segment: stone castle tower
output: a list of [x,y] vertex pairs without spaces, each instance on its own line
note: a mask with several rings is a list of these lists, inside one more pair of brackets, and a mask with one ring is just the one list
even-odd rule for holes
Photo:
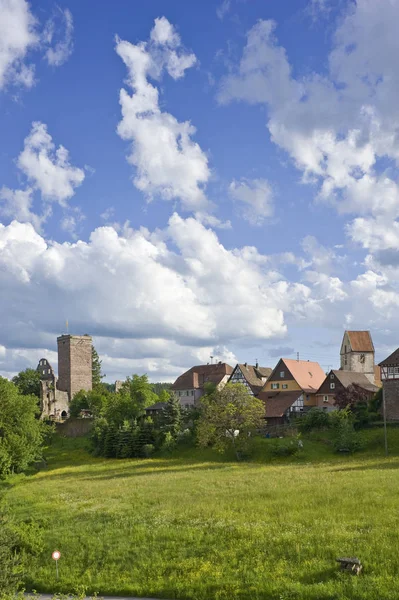
[[87,335],[81,336],[63,335],[57,338],[58,352],[58,378],[56,377],[53,369],[47,359],[40,359],[37,369],[41,377],[40,399],[41,403],[41,418],[50,418],[56,420],[61,420],[69,417],[69,404],[75,394],[82,389],[88,391],[92,389],[92,338]]
[[78,391],[83,390],[89,391],[92,390],[92,340],[91,336],[87,335],[80,336],[67,334],[57,338],[58,354],[58,389],[67,392],[70,401]]
[[368,331],[345,331],[341,347],[340,354],[341,363],[340,370],[356,372],[365,374],[371,383],[375,384],[375,351],[370,332]]

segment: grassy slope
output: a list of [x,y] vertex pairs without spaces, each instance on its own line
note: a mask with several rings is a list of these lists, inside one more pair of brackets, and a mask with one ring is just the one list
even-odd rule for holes
[[[59,441],[49,452],[49,469],[32,476],[15,478],[6,492],[6,499],[17,519],[35,518],[43,529],[44,550],[32,564],[26,579],[36,590],[72,592],[80,584],[86,585],[89,593],[145,595],[168,598],[197,599],[299,599],[304,600],[399,599],[399,430],[390,430],[390,444],[396,456],[382,457],[382,431],[369,431],[369,451],[353,457],[335,457],[318,442],[306,440],[303,458],[272,462],[267,457],[268,440],[260,440],[255,462],[243,464],[228,462],[210,452],[187,451],[179,458],[140,461],[95,459],[71,440]],[[352,554],[361,558],[365,566],[364,575],[358,578],[338,571],[335,557]],[[55,568],[50,556],[55,547],[61,551],[60,580],[55,580]]]

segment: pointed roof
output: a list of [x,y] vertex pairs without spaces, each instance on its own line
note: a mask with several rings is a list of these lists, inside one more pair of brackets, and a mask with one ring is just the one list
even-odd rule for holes
[[384,360],[379,363],[380,368],[381,367],[388,366],[399,366],[399,348],[398,348],[390,355]]
[[195,389],[202,388],[206,382],[213,383],[217,385],[221,382],[226,375],[231,375],[233,368],[226,363],[219,362],[212,364],[194,366],[177,378],[171,389],[176,390]]
[[374,347],[371,336],[370,331],[346,331],[349,339],[352,351],[361,352],[374,352]]
[[325,379],[326,375],[320,365],[316,362],[291,359],[281,359],[297,383],[303,391],[312,393],[318,390]]
[[261,392],[258,397],[260,399],[265,403],[265,418],[271,418],[282,417],[286,412],[296,401],[300,397],[302,392],[298,391],[290,391],[286,392],[279,392],[272,394],[269,392]]
[[272,369],[268,367],[260,367],[257,365],[250,365],[246,363],[242,364],[238,363],[234,369],[233,373],[238,367],[248,383],[252,390],[255,394],[259,392],[263,387],[265,383],[262,379],[266,379],[272,374]]

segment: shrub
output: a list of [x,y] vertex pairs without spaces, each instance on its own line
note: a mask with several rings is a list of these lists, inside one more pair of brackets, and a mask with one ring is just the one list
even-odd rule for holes
[[309,432],[315,429],[319,429],[328,428],[330,425],[330,421],[329,414],[325,411],[317,408],[313,408],[299,419],[298,428],[303,432]]
[[141,452],[142,456],[145,458],[150,458],[153,454],[155,450],[155,448],[153,444],[146,444],[142,447]]
[[339,452],[348,452],[352,453],[361,449],[362,447],[362,443],[359,435],[354,428],[353,420],[349,418],[343,418],[338,420],[335,429],[335,436],[333,441],[334,449]]
[[176,442],[172,435],[170,431],[167,431],[164,437],[164,440],[161,446],[161,451],[164,453],[171,453],[174,449],[176,446]]
[[302,450],[303,446],[302,442],[300,439],[300,435],[289,439],[284,439],[276,438],[271,442],[269,447],[271,455],[277,457],[291,456],[296,455]]

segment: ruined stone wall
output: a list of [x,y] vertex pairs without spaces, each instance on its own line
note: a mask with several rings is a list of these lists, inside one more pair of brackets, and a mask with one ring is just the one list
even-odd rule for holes
[[82,336],[64,335],[57,338],[58,350],[58,389],[67,392],[71,401],[76,393],[82,389],[88,391],[92,389],[92,338],[89,336]]
[[387,380],[383,382],[383,387],[385,396],[386,414],[387,420],[399,420],[399,380]]
[[49,418],[55,420],[61,420],[67,418],[69,415],[69,403],[68,392],[57,390],[57,380],[54,376],[52,380],[42,380],[40,383],[41,387],[40,392],[41,418],[45,419]]
[[66,422],[62,423],[56,423],[57,433],[62,436],[75,438],[78,437],[83,437],[87,435],[92,428],[93,424],[93,418],[87,418],[84,419],[80,418],[69,418]]

